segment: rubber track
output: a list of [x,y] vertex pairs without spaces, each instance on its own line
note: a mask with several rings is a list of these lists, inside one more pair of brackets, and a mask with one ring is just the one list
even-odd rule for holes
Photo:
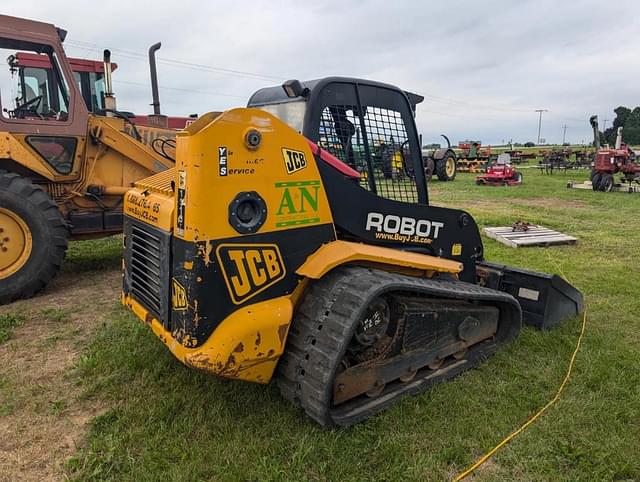
[[480,363],[486,356],[453,370],[448,371],[426,383],[419,378],[404,385],[398,396],[385,394],[378,398],[371,398],[371,407],[354,411],[340,411],[340,406],[332,408],[334,374],[353,335],[354,320],[358,319],[370,300],[385,292],[397,291],[464,300],[484,300],[498,303],[508,312],[506,316],[518,321],[498,329],[499,344],[515,338],[519,332],[521,320],[520,307],[516,300],[508,294],[468,283],[448,280],[431,280],[354,266],[337,268],[309,288],[294,318],[288,337],[285,352],[279,363],[276,378],[282,396],[303,409],[310,417],[323,426],[347,426],[367,418],[391,405],[401,396],[421,392],[441,379],[448,379],[467,369]]
[[0,170],[0,188],[18,195],[36,206],[42,214],[53,232],[53,242],[48,251],[48,258],[41,260],[41,265],[36,277],[29,282],[18,292],[12,291],[8,294],[0,294],[0,304],[8,303],[17,299],[31,297],[43,289],[58,272],[65,257],[68,245],[69,232],[67,226],[57,205],[41,187],[35,185],[25,178],[17,174]]

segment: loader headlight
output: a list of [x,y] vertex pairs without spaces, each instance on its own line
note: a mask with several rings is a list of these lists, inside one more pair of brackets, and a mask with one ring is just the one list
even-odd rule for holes
[[286,94],[290,98],[305,97],[309,94],[310,90],[306,87],[298,80],[292,79],[284,82],[282,86]]

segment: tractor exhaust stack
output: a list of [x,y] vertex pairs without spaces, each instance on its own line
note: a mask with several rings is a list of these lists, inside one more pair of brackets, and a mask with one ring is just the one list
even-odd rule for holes
[[107,116],[111,117],[116,109],[116,100],[113,91],[112,80],[112,76],[111,53],[109,49],[105,49],[103,53],[104,79],[105,86],[104,101],[104,105]]
[[615,144],[615,149],[617,150],[621,149],[622,139],[622,133],[623,127],[618,127],[617,132]]
[[594,146],[596,150],[597,151],[600,147],[599,127],[598,126],[598,116],[596,115],[592,115],[589,120],[593,130],[594,136]]
[[161,48],[161,42],[157,42],[150,47],[148,52],[152,94],[152,100],[153,114],[148,116],[149,125],[164,128],[168,127],[168,121],[167,117],[161,114],[159,96],[159,89],[158,84],[155,52]]
[[152,45],[149,49],[149,60],[151,81],[152,95],[152,104],[154,112],[154,115],[161,115],[160,107],[157,74],[156,61],[155,56],[155,52],[161,48],[161,41]]

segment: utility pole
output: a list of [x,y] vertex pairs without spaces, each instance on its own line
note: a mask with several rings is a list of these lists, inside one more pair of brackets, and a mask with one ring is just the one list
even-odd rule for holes
[[603,133],[606,129],[606,125],[609,120],[610,119],[604,119],[603,122]]
[[563,140],[562,144],[564,145],[566,136],[567,125],[565,125],[567,124],[563,125]]
[[534,111],[539,113],[539,120],[538,131],[537,142],[538,146],[540,143],[541,125],[542,117],[542,113],[544,112],[548,112],[548,110],[546,109],[537,109]]

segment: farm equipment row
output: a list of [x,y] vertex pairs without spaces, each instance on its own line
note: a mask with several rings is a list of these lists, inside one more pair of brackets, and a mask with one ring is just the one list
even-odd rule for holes
[[[594,160],[595,152],[585,148],[574,150],[568,147],[560,149],[542,150],[539,153],[544,157],[539,163],[539,167],[543,173],[552,175],[557,171],[565,171],[569,169],[578,169],[590,167]],[[572,161],[571,156],[575,156]]]
[[481,146],[481,142],[477,141],[464,141],[458,143],[458,150],[457,169],[462,172],[469,172],[473,173],[484,172],[487,168],[492,159],[491,147],[483,148]]
[[[427,179],[430,179],[432,174],[437,174],[437,179],[443,181],[454,180],[456,172],[487,173],[491,168],[492,176],[481,178],[480,183],[484,183],[483,179],[492,179],[496,180],[502,177],[502,166],[504,162],[497,162],[499,156],[503,154],[509,155],[509,160],[505,163],[510,166],[514,166],[542,156],[537,166],[546,174],[552,174],[557,171],[562,171],[587,167],[593,163],[594,154],[586,148],[578,149],[572,149],[568,147],[560,149],[544,149],[537,152],[527,152],[513,148],[499,153],[492,153],[491,146],[482,149],[480,141],[460,141],[457,148],[453,148],[447,136],[442,135],[447,143],[447,147],[441,148],[423,148],[423,155],[426,166]],[[516,178],[508,178],[509,185],[520,184],[515,173]]]

